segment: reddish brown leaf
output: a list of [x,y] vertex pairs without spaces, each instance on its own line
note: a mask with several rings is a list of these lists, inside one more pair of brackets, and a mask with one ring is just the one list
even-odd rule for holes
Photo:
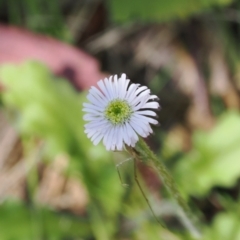
[[9,63],[20,63],[26,60],[32,59],[40,61],[44,63],[56,74],[67,78],[79,89],[86,89],[95,84],[97,80],[101,79],[104,75],[100,72],[98,61],[83,51],[54,39],[53,38],[32,33],[26,30],[17,28],[12,26],[8,26],[0,25],[0,64]]

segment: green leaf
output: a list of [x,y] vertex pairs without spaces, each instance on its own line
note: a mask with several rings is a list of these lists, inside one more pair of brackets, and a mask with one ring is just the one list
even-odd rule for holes
[[234,1],[230,0],[173,0],[169,1],[163,0],[151,0],[153,1],[145,0],[134,0],[130,1],[126,0],[109,0],[109,6],[112,16],[115,21],[122,22],[139,19],[146,21],[163,21],[175,19],[180,18],[185,18],[192,14],[194,14],[205,10],[213,6],[220,6],[228,4]]
[[240,117],[239,113],[233,112],[229,112],[222,116],[213,130],[209,132],[195,132],[193,140],[193,150],[178,161],[175,167],[175,176],[179,185],[186,194],[202,196],[207,194],[212,187],[217,186],[229,187],[235,184],[236,181],[240,175],[240,166],[239,162],[240,158]]
[[216,216],[212,225],[211,228],[207,229],[206,232],[204,240],[209,240],[216,239],[220,240],[233,239],[240,239],[240,230],[239,215],[235,212],[228,212],[224,213],[220,213]]
[[[27,62],[19,66],[11,65],[3,65],[0,69],[0,77],[2,82],[6,89],[2,95],[3,103],[8,109],[12,110],[15,115],[13,119],[17,128],[22,134],[24,136],[28,138],[32,136],[45,139],[48,143],[47,145],[49,155],[53,156],[61,152],[66,152],[72,155],[84,155],[85,148],[90,148],[90,142],[86,141],[86,137],[83,131],[83,123],[81,107],[81,102],[76,92],[66,80],[55,78],[45,66],[36,62]],[[83,141],[85,143],[84,148],[82,145]]]

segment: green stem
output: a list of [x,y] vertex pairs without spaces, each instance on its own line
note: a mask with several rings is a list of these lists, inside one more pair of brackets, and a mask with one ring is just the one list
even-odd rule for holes
[[193,220],[191,219],[193,218],[187,203],[186,202],[182,197],[172,177],[165,166],[163,162],[157,158],[157,156],[153,153],[145,142],[142,138],[140,138],[135,147],[136,148],[127,147],[128,152],[131,154],[134,159],[142,161],[146,163],[151,162],[158,172],[165,186],[172,197],[177,203],[180,206],[181,210],[178,214],[182,215],[185,220],[185,225],[194,237],[198,239],[202,236],[201,235],[197,228],[196,228]]

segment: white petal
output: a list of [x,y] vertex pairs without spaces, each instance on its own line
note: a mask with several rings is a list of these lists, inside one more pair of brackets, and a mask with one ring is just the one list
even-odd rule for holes
[[129,123],[127,123],[126,126],[129,138],[130,138],[130,143],[131,141],[130,145],[133,147],[134,147],[136,142],[138,141],[138,137],[137,135]]
[[92,137],[92,139],[91,139],[94,145],[97,145],[101,140],[103,138],[104,134],[103,135],[100,131],[99,133]]
[[127,93],[127,89],[130,81],[129,79],[125,80],[121,79],[119,80],[121,81],[123,86],[122,85],[122,90],[119,96],[120,99],[125,99]]
[[114,99],[115,95],[114,94],[113,84],[112,80],[112,76],[110,76],[109,79],[105,78],[104,81],[106,88],[109,94],[110,98],[109,100],[110,100]]
[[93,104],[99,107],[104,107],[102,106],[106,105],[107,101],[104,101],[97,97],[97,95],[92,95],[90,92],[87,96],[87,99]]
[[158,115],[153,111],[149,110],[139,110],[141,111],[137,111],[136,114],[138,114],[146,116],[154,116],[154,117]]
[[125,123],[122,127],[123,131],[123,139],[125,143],[129,146],[130,146],[131,142],[131,138],[129,137],[126,125]]
[[103,117],[94,115],[90,113],[86,114],[83,116],[83,118],[86,122],[87,121],[92,121],[97,120],[98,121],[103,120]]
[[[130,80],[126,78],[126,74],[122,74],[118,79],[117,75],[101,80],[97,83],[99,88],[91,87],[87,96],[89,103],[83,103],[83,111],[87,113],[83,115],[83,119],[89,122],[84,125],[85,129],[84,131],[94,144],[95,146],[102,140],[107,150],[123,150],[125,144],[134,147],[140,136],[145,137],[152,133],[152,129],[150,124],[158,124],[158,121],[153,118],[157,115],[153,110],[159,108],[159,102],[150,100],[157,99],[157,96],[150,94],[150,90],[145,86],[141,86],[138,84],[130,84]],[[114,99],[119,99],[127,101],[132,108],[133,113],[132,114],[129,121],[114,126],[106,117],[104,112],[107,105]]]
[[114,75],[113,90],[114,88],[114,96],[117,98],[119,98],[119,93],[121,90],[119,87],[120,84],[119,83],[117,75]]
[[111,140],[113,136],[113,129],[114,131],[113,127],[112,127],[108,129],[105,134],[103,139],[103,143],[106,147],[107,150],[111,150],[112,144],[112,140]]
[[143,102],[148,101],[149,99],[150,94],[149,96],[150,90],[148,89],[146,90],[140,94],[136,97],[134,99],[131,103],[132,106],[135,105],[140,102],[140,103]]
[[112,146],[111,150],[115,150],[117,144],[118,136],[118,129],[119,128],[115,127],[113,129],[113,134],[112,143],[111,141]]
[[157,125],[158,123],[158,121],[152,118],[140,115],[138,115],[139,121],[141,120],[142,121],[146,121],[152,124]]
[[158,102],[149,102],[145,103],[142,107],[142,108],[147,109],[158,109],[160,106]]
[[84,133],[85,132],[86,133],[88,138],[91,138],[95,133],[96,135],[96,130],[93,130],[85,129]]
[[134,96],[134,99],[133,97],[130,99],[129,100],[133,106],[134,105],[137,104],[137,103],[142,101],[142,100],[146,98],[147,95],[147,99],[149,98],[150,90],[148,89],[146,90],[145,90],[138,95],[139,96]]
[[95,114],[93,115],[99,116],[103,116],[103,112],[89,108],[83,108],[82,110],[85,112]]
[[147,86],[143,86],[139,87],[136,91],[136,95],[137,95],[141,92],[149,88],[145,87]]
[[116,127],[117,129],[116,128],[117,133],[116,142],[116,149],[118,150],[122,150],[123,142],[123,140],[120,126]]
[[110,96],[109,91],[108,89],[105,85],[104,83],[106,83],[102,80],[101,80],[97,83],[99,87],[108,100],[112,99],[111,98],[111,94]]
[[92,109],[98,111],[102,111],[105,109],[103,107],[97,106],[90,103],[83,103],[84,108],[87,109],[87,108]]
[[92,86],[89,91],[89,94],[90,92],[93,96],[97,96],[99,99],[103,100],[106,100],[106,96],[98,89],[96,87]]
[[107,97],[96,88],[94,87],[93,87],[89,90],[89,94],[91,94],[93,98],[97,100],[97,103],[96,101],[95,105],[100,106],[106,105],[108,102],[108,101]]
[[[149,121],[148,123],[145,119],[144,121],[140,118],[137,116],[133,116],[131,119],[131,121],[134,126],[139,126],[137,127],[141,128],[144,133],[145,137],[149,135],[151,132],[152,134],[152,130],[149,123]],[[143,134],[142,136],[144,137]],[[137,132],[139,132],[138,130]]]
[[151,95],[149,99],[157,101],[159,100],[158,96],[154,95]]
[[129,86],[129,90],[128,88],[127,93],[125,97],[127,101],[128,101],[128,100],[133,93],[134,95],[134,93],[138,87],[140,85],[138,84],[132,84]]
[[86,128],[98,128],[102,127],[102,128],[106,127],[105,128],[109,127],[109,122],[108,124],[107,120],[103,119],[105,120],[97,121],[92,121],[86,124],[85,125]]
[[145,96],[140,96],[142,97],[138,100],[140,100],[139,105],[138,103],[134,105],[136,106],[133,106],[134,110],[138,110],[142,108],[143,108],[143,107],[147,102],[149,99],[149,95],[143,95]]
[[126,81],[126,74],[124,73],[123,72],[120,79],[123,81]]

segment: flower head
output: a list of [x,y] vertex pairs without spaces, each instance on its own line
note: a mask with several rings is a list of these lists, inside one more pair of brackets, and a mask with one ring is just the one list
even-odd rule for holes
[[99,89],[92,86],[87,97],[90,103],[84,103],[83,111],[87,113],[84,116],[84,120],[89,121],[85,126],[85,132],[92,142],[96,145],[102,140],[107,150],[122,150],[126,143],[126,145],[134,147],[140,136],[143,137],[147,137],[152,131],[150,124],[158,124],[158,121],[153,118],[157,116],[154,110],[159,108],[159,104],[156,100],[158,99],[157,96],[150,94],[150,90],[145,86],[141,86],[138,84],[130,83],[130,79],[126,79],[126,75],[124,73],[119,79],[116,75],[97,82]]

